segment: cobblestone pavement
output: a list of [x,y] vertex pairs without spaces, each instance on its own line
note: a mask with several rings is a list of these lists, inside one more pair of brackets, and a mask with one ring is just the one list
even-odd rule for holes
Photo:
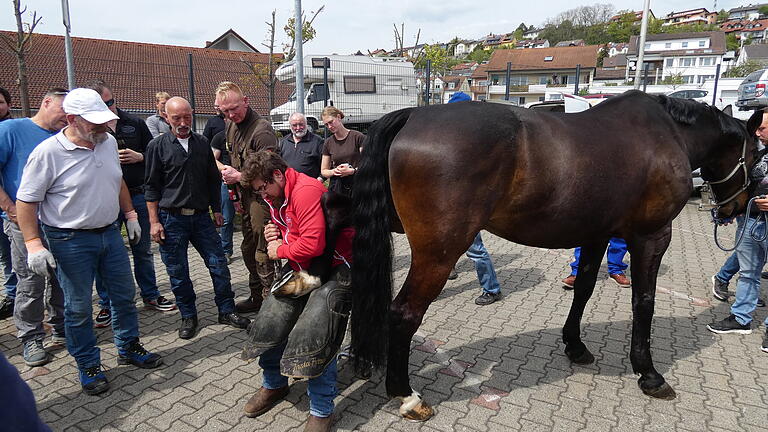
[[[397,415],[398,403],[387,398],[380,373],[369,381],[357,380],[343,362],[340,367],[335,428],[339,430],[393,431],[549,431],[553,430],[628,431],[764,431],[768,420],[768,355],[759,350],[764,327],[750,335],[714,335],[704,325],[728,314],[727,304],[712,300],[708,281],[728,255],[715,248],[706,214],[689,204],[674,222],[673,241],[660,269],[652,343],[655,365],[679,394],[675,401],[659,401],[642,395],[628,359],[631,318],[630,290],[620,288],[608,279],[604,264],[592,299],[585,310],[583,336],[597,360],[590,366],[572,366],[563,353],[560,334],[573,294],[562,289],[559,281],[567,274],[571,251],[535,249],[516,245],[484,233],[485,243],[493,257],[502,287],[503,300],[481,308],[472,301],[480,292],[471,261],[463,257],[458,263],[459,279],[450,282],[430,308],[412,344],[410,376],[412,385],[436,408],[437,416],[424,423],[408,423]],[[257,420],[244,417],[242,407],[261,383],[259,366],[239,360],[246,333],[217,324],[209,276],[198,256],[191,252],[202,330],[193,340],[183,341],[177,338],[178,312],[162,313],[145,310],[139,301],[142,340],[148,348],[163,355],[166,364],[157,370],[142,370],[129,366],[118,366],[110,329],[96,329],[111,388],[107,395],[94,397],[81,394],[73,359],[62,349],[54,351],[55,362],[31,370],[24,366],[12,322],[0,321],[0,346],[34,391],[42,418],[55,430],[185,431],[250,430],[284,431],[302,428],[309,411],[305,382],[293,383],[288,399]],[[409,256],[405,237],[396,236],[395,278],[399,288],[408,270]],[[241,297],[247,292],[247,275],[239,256],[231,266],[235,292]],[[156,252],[155,256],[161,292],[171,298],[165,270]],[[759,308],[754,321],[763,322],[767,308]],[[732,237],[733,230],[721,232],[724,243]]]

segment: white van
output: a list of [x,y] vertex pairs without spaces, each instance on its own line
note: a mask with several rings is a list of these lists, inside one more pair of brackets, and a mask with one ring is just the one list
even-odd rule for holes
[[[316,131],[319,127],[326,93],[323,78],[323,59],[328,58],[328,104],[339,108],[345,115],[343,121],[346,125],[358,128],[364,128],[387,113],[403,108],[417,106],[417,89],[413,64],[404,59],[391,57],[346,56],[338,55],[309,55],[304,57],[305,113],[309,125]],[[295,89],[288,102],[273,109],[270,113],[273,128],[284,132],[289,131],[288,117],[296,110]],[[276,72],[276,77],[285,84],[295,88],[296,72],[296,61],[290,61],[280,66]]]

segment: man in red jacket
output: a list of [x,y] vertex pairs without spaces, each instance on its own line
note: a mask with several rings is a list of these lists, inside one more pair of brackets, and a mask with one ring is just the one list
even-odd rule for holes
[[[347,228],[338,233],[333,252],[332,269],[329,281],[309,294],[296,298],[273,295],[268,297],[250,331],[251,345],[246,351],[246,357],[260,356],[259,363],[263,370],[263,386],[245,405],[246,416],[253,417],[263,414],[288,394],[288,376],[308,378],[308,393],[310,400],[310,415],[305,431],[324,431],[330,429],[334,405],[333,400],[337,393],[336,384],[337,369],[335,356],[343,338],[350,306],[349,271],[353,229]],[[285,259],[294,271],[308,270],[313,261],[326,253],[326,219],[320,202],[327,189],[317,180],[287,167],[286,162],[274,152],[261,151],[248,158],[242,172],[241,184],[260,194],[270,206],[271,222],[265,228],[268,255],[271,260]]]

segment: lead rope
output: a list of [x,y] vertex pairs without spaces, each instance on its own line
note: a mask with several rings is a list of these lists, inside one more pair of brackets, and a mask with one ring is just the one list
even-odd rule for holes
[[[723,251],[728,252],[734,251],[740,244],[743,239],[746,229],[749,210],[757,197],[753,197],[748,201],[745,214],[745,220],[741,232],[737,235],[735,245],[731,248],[726,248],[721,245],[718,239],[718,226],[723,224],[725,220],[716,217],[716,208],[711,209],[712,215],[712,219],[714,223],[714,240],[717,247]],[[750,230],[750,237],[757,242],[762,242],[768,239],[768,212],[761,211],[755,220],[763,222],[764,230],[763,234],[759,236],[757,234],[758,223],[753,224]]]

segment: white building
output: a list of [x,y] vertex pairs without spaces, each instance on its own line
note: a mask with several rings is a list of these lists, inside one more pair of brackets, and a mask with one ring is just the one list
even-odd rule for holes
[[[734,58],[733,52],[726,52],[725,36],[723,32],[711,31],[709,32],[661,34],[647,35],[645,47],[644,62],[648,64],[648,77],[650,83],[659,83],[668,76],[680,75],[684,83],[693,84],[698,84],[715,77],[717,65],[721,65],[720,74],[724,73],[731,64]],[[637,61],[639,36],[632,36],[629,43],[629,49],[627,53],[627,68],[626,77],[627,81],[633,80],[635,67]]]

